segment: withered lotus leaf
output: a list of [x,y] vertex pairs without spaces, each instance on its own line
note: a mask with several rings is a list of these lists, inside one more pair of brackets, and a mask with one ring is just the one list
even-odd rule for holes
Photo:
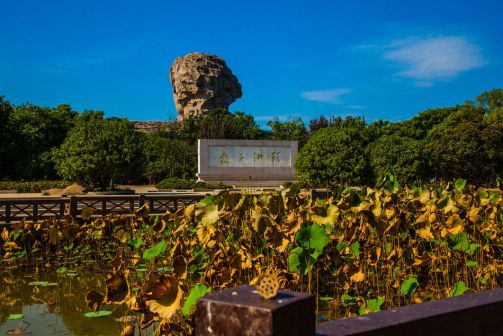
[[187,262],[184,256],[183,255],[179,255],[173,259],[173,272],[176,277],[180,279],[186,279],[187,277]]
[[191,335],[192,333],[190,329],[183,328],[179,325],[168,320],[164,319],[159,325],[158,332],[159,330],[159,335],[163,336],[186,335]]
[[120,270],[112,273],[110,277],[106,281],[106,294],[105,303],[114,303],[119,304],[125,301],[128,296],[129,292],[129,287],[127,279],[125,274],[127,271]]
[[175,276],[160,275],[156,273],[152,273],[151,278],[145,285],[142,295],[145,300],[146,305],[151,312],[159,315],[160,317],[168,319],[180,308],[180,304],[183,292]]
[[87,293],[86,298],[86,302],[91,311],[95,312],[99,312],[100,307],[104,300],[104,296],[96,291],[95,290],[91,290]]
[[123,254],[119,252],[116,256],[111,262],[111,264],[114,270],[118,270],[124,265],[124,261],[122,255]]
[[120,336],[134,336],[135,330],[134,326],[130,325],[126,325],[122,330],[120,334]]
[[49,226],[49,232],[48,230],[49,238],[49,243],[53,245],[57,245],[59,243],[59,239],[58,228],[56,224]]
[[85,221],[89,220],[92,216],[94,211],[94,208],[92,207],[84,207],[86,208],[82,209],[81,216],[81,218]]
[[135,316],[133,315],[126,315],[115,319],[116,322],[123,323],[132,323],[136,321],[137,320]]
[[145,329],[152,325],[155,321],[155,314],[149,313],[144,313],[142,316],[140,323],[140,329]]

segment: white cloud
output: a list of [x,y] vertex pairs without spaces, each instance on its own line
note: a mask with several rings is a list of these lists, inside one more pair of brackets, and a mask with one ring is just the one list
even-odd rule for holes
[[307,100],[315,101],[325,103],[338,104],[342,104],[341,96],[349,93],[353,90],[345,88],[339,88],[337,89],[324,90],[314,91],[306,91],[301,93],[301,97]]
[[486,62],[481,55],[480,50],[476,45],[468,41],[465,37],[459,36],[442,36],[444,37],[426,38],[413,38],[402,40],[396,40],[391,42],[386,49],[389,49],[384,54],[384,58],[399,63],[403,68],[398,75],[416,80],[415,84],[418,86],[432,86],[435,80],[444,80],[453,78],[466,71],[483,66]]

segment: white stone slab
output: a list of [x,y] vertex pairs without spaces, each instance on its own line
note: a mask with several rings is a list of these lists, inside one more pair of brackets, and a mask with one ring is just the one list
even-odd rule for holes
[[295,181],[293,165],[298,148],[298,141],[257,140],[202,139],[201,139],[198,142],[198,176],[200,181],[229,183],[236,185],[278,185],[286,181]]

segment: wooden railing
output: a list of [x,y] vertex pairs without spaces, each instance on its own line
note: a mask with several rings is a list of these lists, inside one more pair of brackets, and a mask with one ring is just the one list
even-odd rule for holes
[[314,295],[285,291],[280,291],[275,299],[264,300],[258,295],[253,286],[241,286],[209,294],[198,301],[195,316],[195,335],[216,335],[229,336],[233,335],[304,336],[417,336],[503,336],[503,288],[494,289],[436,301],[411,305],[356,317],[316,324]]
[[163,214],[167,211],[176,211],[179,207],[191,204],[197,202],[206,196],[203,194],[141,194],[139,195],[108,195],[100,196],[96,195],[90,196],[53,197],[33,198],[4,199],[0,198],[0,224],[9,224],[13,222],[18,222],[22,220],[35,222],[50,218],[54,218],[59,219],[67,215],[69,215],[75,218],[80,218],[83,209],[89,207],[93,208],[93,216],[103,216],[111,213],[124,214],[133,214],[134,211],[146,204],[149,206],[149,213],[153,215]]

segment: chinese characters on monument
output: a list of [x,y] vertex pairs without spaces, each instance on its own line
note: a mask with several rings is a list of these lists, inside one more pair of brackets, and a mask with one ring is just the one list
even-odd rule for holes
[[291,150],[289,147],[241,146],[208,146],[209,167],[216,167],[220,168],[229,167],[284,167],[291,167]]

